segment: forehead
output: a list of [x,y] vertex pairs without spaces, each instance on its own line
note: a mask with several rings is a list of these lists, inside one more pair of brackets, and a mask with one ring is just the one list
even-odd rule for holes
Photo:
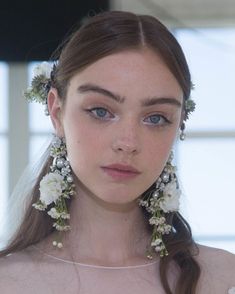
[[178,97],[182,96],[182,92],[181,88],[173,74],[170,71],[160,56],[151,50],[147,49],[143,49],[139,50],[129,50],[109,55],[98,60],[75,75],[71,80],[70,87],[77,87],[83,83],[94,83],[113,91],[120,92],[121,95],[127,96],[132,94],[136,96],[142,95],[147,96],[159,94],[160,95],[174,96]]

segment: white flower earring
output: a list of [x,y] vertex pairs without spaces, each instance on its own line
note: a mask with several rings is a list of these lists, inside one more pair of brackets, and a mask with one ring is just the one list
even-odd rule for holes
[[[54,136],[53,140],[51,144],[50,155],[54,158],[52,164],[50,168],[52,171],[44,176],[40,183],[40,196],[38,201],[32,205],[33,207],[39,210],[45,211],[50,204],[50,210],[46,212],[54,219],[56,220],[52,225],[59,231],[66,231],[70,230],[70,226],[67,223],[70,218],[70,214],[68,212],[66,204],[65,199],[69,199],[71,196],[75,194],[75,186],[73,180],[71,168],[69,162],[67,158],[67,151],[65,141],[65,139]],[[62,242],[54,239],[53,245],[61,249],[63,246]]]
[[170,156],[161,174],[156,182],[156,187],[154,191],[147,195],[139,201],[139,205],[145,207],[148,212],[152,215],[148,222],[153,226],[153,231],[151,241],[151,245],[147,252],[147,257],[151,259],[153,258],[153,247],[155,251],[160,253],[160,257],[168,256],[168,252],[161,235],[168,234],[172,231],[172,225],[167,224],[165,214],[179,210],[179,198],[181,193],[175,172],[176,172],[176,167],[172,165],[173,153],[171,152]]

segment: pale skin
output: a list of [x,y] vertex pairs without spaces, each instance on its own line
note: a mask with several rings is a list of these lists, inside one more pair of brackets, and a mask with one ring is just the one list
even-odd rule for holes
[[[146,262],[145,251],[150,238],[141,209],[136,202],[138,198],[159,176],[168,158],[182,119],[182,107],[183,95],[182,90],[177,81],[158,55],[149,49],[144,50],[126,51],[104,57],[73,76],[69,84],[65,105],[61,104],[56,89],[51,89],[48,98],[49,111],[57,135],[66,138],[69,160],[76,178],[76,187],[77,195],[71,206],[71,232],[65,237],[63,253],[58,256],[68,257],[66,248],[70,248],[74,260],[105,265],[139,264],[141,260]],[[115,180],[103,172],[100,167],[115,163],[132,165],[142,173],[133,179],[120,181]],[[150,106],[141,106],[142,101],[154,98],[157,102]],[[111,94],[123,98],[124,102],[120,103],[110,98]],[[105,120],[101,120],[100,116],[104,116]],[[103,110],[94,110],[95,107]],[[86,110],[93,109],[92,113]]]
[[[64,246],[62,250],[53,248],[54,233],[35,246],[43,251],[55,257],[87,264],[116,267],[152,263],[145,258],[145,250],[151,235],[148,231],[141,209],[137,204],[137,199],[157,178],[162,171],[178,132],[182,119],[182,91],[175,78],[157,55],[148,49],[138,51],[127,51],[105,57],[75,75],[70,81],[65,105],[61,105],[56,89],[51,89],[48,99],[50,114],[57,135],[66,137],[69,159],[76,178],[75,184],[77,193],[71,205],[71,232],[67,233],[63,241]],[[41,293],[63,293],[74,294],[79,289],[81,294],[132,293],[164,294],[159,275],[159,266],[155,264],[135,269],[105,269],[78,265],[74,266],[63,261],[51,258],[31,246],[26,249],[3,258],[0,263],[0,285],[1,293]],[[229,289],[235,285],[235,255],[222,250],[199,246],[200,252],[195,258],[200,264],[202,271],[196,294],[227,294]],[[142,173],[132,180],[118,181],[106,175],[100,167],[118,162],[132,165]],[[173,286],[178,272],[177,267],[172,262],[168,274],[170,285]],[[158,103],[147,107],[140,106],[141,101],[151,98]],[[126,99],[120,104],[109,97],[111,93]],[[101,111],[94,111],[95,106],[105,108],[109,112]],[[106,120],[95,119],[94,115],[98,117],[105,115]],[[93,108],[93,116],[86,110]],[[164,117],[172,123],[168,124]]]

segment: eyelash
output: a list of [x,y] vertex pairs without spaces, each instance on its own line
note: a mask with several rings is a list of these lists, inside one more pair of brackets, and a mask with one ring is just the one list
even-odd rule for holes
[[[94,111],[101,110],[99,109],[105,110],[105,111],[110,113],[106,108],[102,107],[95,107],[90,109],[86,109],[84,110],[90,114],[88,115],[90,115],[95,119],[102,121],[107,121],[107,119],[105,118],[100,117],[96,116],[93,112]],[[155,124],[156,123],[151,123],[148,125],[155,127],[155,126],[157,127],[161,127],[167,124],[171,124],[171,123],[165,116],[157,114],[153,114],[155,115],[150,115],[149,117],[153,116],[157,116],[164,120],[164,122],[163,122],[159,124],[158,125],[159,121]]]

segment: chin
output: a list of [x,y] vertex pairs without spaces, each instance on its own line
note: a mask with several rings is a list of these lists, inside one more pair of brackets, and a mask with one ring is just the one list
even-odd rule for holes
[[127,207],[125,208],[136,206],[138,206],[137,199],[138,198],[131,199],[121,198],[119,195],[118,199],[112,198],[101,198],[97,197],[98,201],[99,202],[108,208],[116,208],[114,207],[118,208],[118,207],[123,209],[123,208]]

